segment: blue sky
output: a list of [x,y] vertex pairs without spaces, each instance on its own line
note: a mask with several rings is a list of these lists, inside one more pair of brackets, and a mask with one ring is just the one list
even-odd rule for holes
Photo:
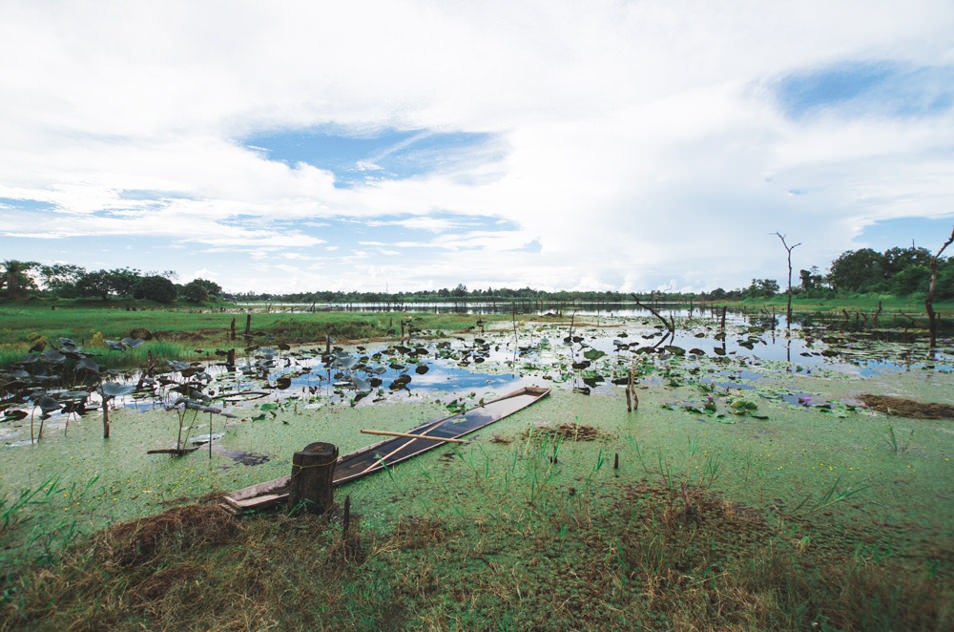
[[104,2],[93,11],[76,2],[0,4],[0,54],[16,60],[0,76],[0,258],[177,272],[180,281],[209,277],[231,291],[411,290],[447,287],[537,287],[542,289],[691,290],[745,287],[753,277],[784,279],[786,262],[776,232],[803,244],[792,253],[795,268],[825,267],[845,249],[915,244],[936,250],[954,226],[954,5],[947,1],[859,2],[698,3],[687,0],[621,0],[463,3],[414,0],[266,4],[222,1]]

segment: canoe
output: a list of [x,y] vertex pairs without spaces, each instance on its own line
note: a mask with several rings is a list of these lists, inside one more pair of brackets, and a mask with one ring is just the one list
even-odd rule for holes
[[[458,439],[526,408],[549,394],[550,388],[527,386],[486,402],[476,408],[442,418],[431,420],[407,432],[415,437],[398,437],[384,440],[339,457],[336,462],[333,477],[333,485],[339,486],[383,470],[447,443],[446,439]],[[261,483],[231,492],[223,497],[225,507],[236,514],[267,509],[287,501],[290,476],[285,476],[278,479]]]

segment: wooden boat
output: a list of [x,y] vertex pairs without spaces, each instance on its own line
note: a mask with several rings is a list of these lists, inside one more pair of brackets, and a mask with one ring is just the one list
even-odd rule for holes
[[[517,412],[531,405],[549,394],[550,388],[527,386],[491,400],[476,408],[446,417],[429,421],[407,432],[415,437],[403,436],[384,440],[339,457],[336,462],[333,478],[334,485],[338,486],[384,469],[445,444],[447,439],[456,439],[476,431]],[[225,507],[234,513],[238,514],[270,508],[287,501],[290,476],[280,478],[234,491],[223,497]]]

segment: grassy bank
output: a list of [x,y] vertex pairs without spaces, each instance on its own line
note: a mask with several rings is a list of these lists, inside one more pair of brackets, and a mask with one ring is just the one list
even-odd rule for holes
[[[842,309],[852,313],[858,311],[870,313],[877,311],[880,306],[884,313],[903,312],[919,318],[926,319],[924,295],[917,294],[901,297],[892,295],[870,294],[823,297],[806,297],[797,294],[793,296],[792,305],[794,311],[842,313]],[[787,299],[784,293],[768,298],[748,298],[744,300],[721,302],[731,307],[774,307],[778,311],[785,311],[787,304]],[[937,312],[950,316],[954,314],[954,301],[936,301],[934,307]]]
[[[143,357],[151,349],[155,357],[186,359],[202,355],[196,348],[218,348],[243,347],[250,344],[266,346],[282,342],[290,344],[324,344],[326,336],[345,342],[400,336],[403,323],[416,329],[450,334],[477,327],[478,318],[489,324],[493,321],[508,321],[510,316],[482,316],[447,314],[410,314],[402,312],[361,313],[347,312],[292,313],[279,311],[257,312],[251,315],[250,340],[244,338],[247,316],[244,312],[195,310],[138,306],[135,310],[127,310],[125,306],[108,306],[68,305],[53,309],[45,303],[0,303],[0,367],[19,360],[35,345],[56,342],[59,337],[69,338],[89,352],[102,352],[108,366],[139,366],[136,353],[109,353],[104,341],[148,335],[147,343],[135,351]],[[234,321],[236,339],[230,338]]]

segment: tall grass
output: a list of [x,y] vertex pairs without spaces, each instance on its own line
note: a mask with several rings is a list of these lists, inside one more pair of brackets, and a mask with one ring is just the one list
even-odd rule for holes
[[[951,583],[892,563],[797,544],[787,528],[692,485],[618,484],[595,487],[582,499],[553,480],[540,483],[537,494],[547,493],[546,504],[496,493],[485,485],[497,513],[456,503],[422,516],[407,512],[393,524],[370,528],[351,523],[347,541],[337,518],[262,516],[237,523],[212,504],[176,509],[154,517],[114,527],[72,549],[55,565],[22,572],[5,586],[0,629],[129,629],[162,627],[173,619],[179,629],[312,629],[553,630],[684,629],[707,630],[947,630],[954,622]],[[553,445],[527,455],[546,469]]]

